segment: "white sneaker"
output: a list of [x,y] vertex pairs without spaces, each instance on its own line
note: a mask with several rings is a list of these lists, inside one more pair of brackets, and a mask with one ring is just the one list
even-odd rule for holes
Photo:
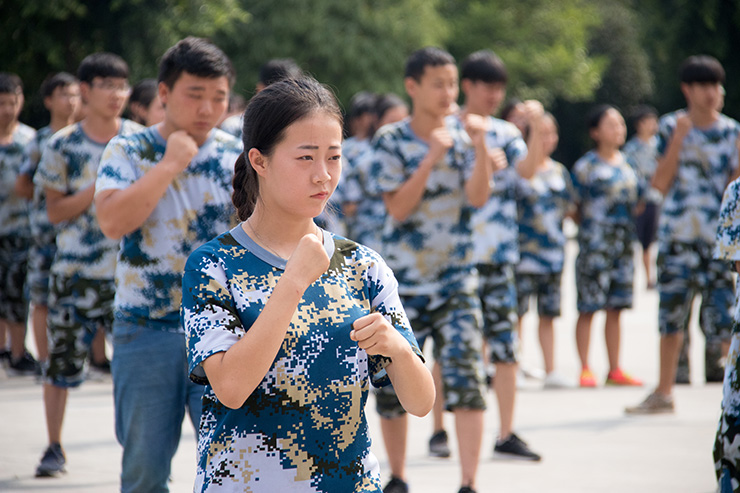
[[574,388],[575,384],[555,371],[553,371],[544,377],[544,382],[543,389],[557,389]]

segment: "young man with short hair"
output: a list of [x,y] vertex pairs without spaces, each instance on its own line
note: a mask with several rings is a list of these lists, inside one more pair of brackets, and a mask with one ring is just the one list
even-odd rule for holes
[[87,106],[86,117],[79,123],[65,127],[51,137],[43,153],[33,183],[46,194],[48,220],[57,227],[56,250],[50,270],[48,308],[49,359],[44,372],[44,403],[49,444],[36,470],[36,477],[56,476],[65,471],[66,458],[61,443],[62,427],[69,389],[78,387],[84,381],[87,356],[94,338],[101,331],[110,331],[113,320],[114,275],[118,243],[105,237],[99,227],[92,205],[98,167],[106,145],[114,136],[131,134],[140,130],[141,126],[131,121],[120,118],[129,94],[128,67],[123,59],[111,53],[95,53],[84,58],[78,69],[81,95]]
[[78,81],[74,76],[66,72],[60,72],[47,77],[42,84],[40,91],[44,104],[50,115],[50,124],[37,131],[36,136],[27,147],[25,159],[16,182],[16,192],[32,202],[29,214],[29,218],[32,240],[29,252],[28,270],[26,279],[31,303],[31,319],[37,350],[37,357],[42,365],[46,363],[48,356],[47,327],[50,270],[56,250],[56,232],[47,215],[45,195],[41,188],[34,188],[33,181],[44,148],[50,137],[58,131],[74,122],[74,117],[80,106],[80,91]]
[[627,414],[674,413],[673,389],[684,330],[690,319],[693,296],[701,293],[700,324],[708,346],[715,348],[715,359],[727,354],[733,324],[731,310],[734,298],[734,285],[731,271],[724,262],[713,258],[716,243],[717,223],[723,193],[728,183],[738,176],[738,140],[740,124],[719,112],[725,75],[722,65],[711,56],[691,56],[683,62],[679,72],[682,91],[688,107],[668,114],[660,119],[658,138],[658,163],[652,184],[664,197],[659,221],[658,240],[659,246],[658,269],[660,351],[659,382],[657,388],[639,405],[626,408]]
[[[34,358],[26,351],[25,342],[27,311],[27,304],[24,293],[28,249],[31,235],[28,220],[28,199],[16,193],[14,189],[26,148],[34,138],[35,130],[18,120],[24,101],[22,80],[15,74],[0,71],[0,361],[6,360],[10,374],[32,375],[38,372],[38,365]],[[6,347],[8,336],[10,340],[10,349]]]
[[185,334],[180,322],[181,282],[186,259],[193,250],[237,223],[231,196],[234,164],[241,151],[241,144],[232,136],[215,128],[227,108],[234,72],[230,61],[218,47],[203,39],[188,37],[171,47],[161,59],[159,73],[159,96],[165,108],[165,121],[131,136],[114,139],[107,147],[98,175],[95,204],[102,230],[109,238],[120,239],[121,247],[115,274],[116,286],[112,368],[117,439],[123,446],[121,492],[166,491],[172,460],[178,445],[186,409],[195,428],[199,425],[203,388],[188,379]]
[[[490,192],[490,171],[483,149],[482,119],[472,115],[466,120],[465,131],[449,117],[458,94],[458,72],[453,56],[439,48],[423,48],[410,55],[406,62],[405,87],[414,104],[411,117],[381,129],[375,139],[370,190],[383,197],[388,213],[383,236],[384,256],[396,275],[403,304],[421,348],[428,335],[434,340],[434,354],[441,367],[441,384],[447,409],[454,413],[460,454],[462,493],[474,492],[482,438],[485,401],[482,391],[481,359],[480,306],[476,291],[478,284],[472,257],[472,232],[470,219],[473,208],[484,204]],[[394,393],[381,390],[377,394],[378,409],[392,473],[391,482],[383,489],[387,493],[408,492],[405,480],[405,448],[407,419]]]

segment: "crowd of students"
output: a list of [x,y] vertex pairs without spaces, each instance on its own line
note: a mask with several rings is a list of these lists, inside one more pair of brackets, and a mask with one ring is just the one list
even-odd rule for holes
[[[345,118],[331,92],[286,58],[264,64],[255,96],[244,106],[231,92],[236,72],[221,49],[200,38],[184,38],[162,56],[158,76],[129,87],[127,62],[110,53],[92,53],[81,62],[76,77],[62,72],[49,77],[40,88],[51,122],[37,132],[17,120],[24,101],[20,78],[0,72],[0,356],[10,373],[40,373],[49,443],[35,472],[40,478],[65,473],[62,427],[69,389],[81,384],[91,363],[105,368],[104,334],[111,340],[116,435],[123,448],[121,492],[165,491],[185,414],[199,433],[196,491],[353,491],[399,493],[410,491],[405,475],[407,416],[434,413],[429,455],[451,457],[443,411],[454,414],[462,493],[475,492],[486,405],[483,389],[490,384],[498,400],[499,429],[493,454],[535,461],[542,459],[514,431],[520,322],[535,297],[546,389],[574,386],[555,369],[553,320],[560,315],[566,217],[578,223],[576,344],[581,365],[578,386],[595,387],[599,382],[588,366],[593,313],[603,310],[609,368],[606,385],[643,385],[620,367],[620,313],[632,306],[635,242],[641,243],[649,288],[659,290],[660,371],[658,387],[626,414],[673,413],[672,385],[687,380],[686,362],[680,362],[694,294],[702,294],[700,324],[706,337],[708,381],[721,380],[726,361],[725,392],[714,454],[722,491],[737,491],[739,397],[736,387],[739,337],[733,336],[734,261],[738,261],[738,123],[722,114],[724,73],[719,61],[707,56],[689,57],[679,70],[687,107],[658,119],[655,110],[642,106],[633,116],[637,134],[628,142],[624,116],[610,104],[595,107],[585,122],[595,146],[569,169],[551,158],[558,144],[558,122],[535,100],[504,105],[508,76],[504,63],[491,51],[473,52],[460,63],[441,48],[422,48],[408,56],[403,80],[411,108],[396,94],[357,93]],[[364,408],[372,382],[391,474],[384,486],[370,444]],[[28,303],[39,363],[24,349]],[[432,370],[423,363],[426,340],[432,340]],[[657,274],[653,275],[652,248],[657,233]]]

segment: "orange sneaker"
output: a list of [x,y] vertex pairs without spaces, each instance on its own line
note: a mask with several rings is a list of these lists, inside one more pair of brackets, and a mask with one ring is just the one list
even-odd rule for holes
[[609,372],[606,381],[606,385],[627,386],[642,386],[643,382],[640,380],[635,378],[624,372],[620,368],[616,368],[618,369]]
[[580,387],[585,388],[592,388],[596,387],[596,380],[592,372],[587,368],[583,368],[580,377]]

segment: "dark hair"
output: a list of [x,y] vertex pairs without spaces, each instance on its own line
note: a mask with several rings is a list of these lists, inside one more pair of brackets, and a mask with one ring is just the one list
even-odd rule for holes
[[508,121],[509,116],[516,108],[519,104],[523,104],[521,100],[517,98],[509,98],[505,103],[502,108],[500,112],[500,118]]
[[374,110],[376,120],[372,129],[371,135],[374,135],[378,128],[377,127],[387,112],[392,109],[398,107],[408,107],[407,103],[397,95],[393,93],[386,93],[377,96],[375,103]]
[[681,65],[679,71],[680,82],[689,84],[696,83],[717,83],[724,84],[725,80],[725,72],[721,64],[716,58],[705,55],[697,55],[687,58]]
[[592,108],[589,112],[586,119],[587,127],[589,131],[594,129],[598,127],[601,121],[605,115],[610,109],[614,109],[619,111],[615,106],[607,104],[600,104]]
[[81,62],[77,71],[77,77],[79,81],[91,84],[94,78],[99,77],[104,78],[108,77],[119,78],[128,78],[129,74],[129,68],[126,62],[119,56],[111,53],[103,52],[99,52],[86,56]]
[[343,122],[341,110],[332,92],[325,86],[310,77],[305,76],[297,79],[287,79],[270,85],[255,95],[250,101],[244,113],[242,138],[244,150],[235,163],[232,200],[240,219],[245,220],[251,215],[259,195],[259,186],[257,174],[248,161],[247,155],[252,147],[258,150],[264,155],[269,156],[284,137],[286,129],[292,124],[317,111],[323,111],[336,118],[341,127]]
[[376,95],[367,91],[360,91],[353,96],[350,101],[350,107],[347,115],[347,119],[356,118],[367,113],[373,113],[378,95]]
[[244,97],[234,92],[230,92],[228,106],[227,110],[229,113],[238,111],[243,112],[246,107],[246,101]]
[[259,73],[259,82],[266,86],[285,79],[293,79],[300,78],[303,74],[302,70],[293,59],[287,58],[283,59],[271,59],[261,66]]
[[136,103],[148,108],[151,103],[158,95],[158,82],[152,78],[146,78],[135,84],[132,90],[129,100],[129,104]]
[[160,61],[158,77],[158,82],[163,82],[171,89],[183,72],[202,78],[213,78],[226,77],[230,88],[235,80],[235,73],[232,63],[223,51],[209,41],[204,39],[190,36],[181,40],[167,50]]
[[40,93],[43,98],[51,97],[56,89],[60,87],[62,88],[79,83],[78,82],[77,78],[67,72],[60,72],[49,76],[42,82],[40,89]]
[[23,89],[23,85],[22,81],[19,76],[13,73],[5,72],[0,72],[0,94],[15,94],[22,93]]
[[451,64],[455,66],[455,58],[448,52],[436,47],[426,47],[415,51],[407,58],[405,69],[405,78],[410,77],[419,82],[427,66],[437,67]]
[[640,105],[634,108],[630,114],[630,120],[633,125],[636,126],[640,123],[639,122],[646,118],[651,117],[657,118],[658,114],[657,110],[653,107],[648,105]]
[[493,52],[489,50],[480,50],[471,54],[463,60],[461,67],[461,79],[467,79],[474,82],[481,81],[487,83],[506,83],[508,80],[508,74],[505,66],[502,60]]

